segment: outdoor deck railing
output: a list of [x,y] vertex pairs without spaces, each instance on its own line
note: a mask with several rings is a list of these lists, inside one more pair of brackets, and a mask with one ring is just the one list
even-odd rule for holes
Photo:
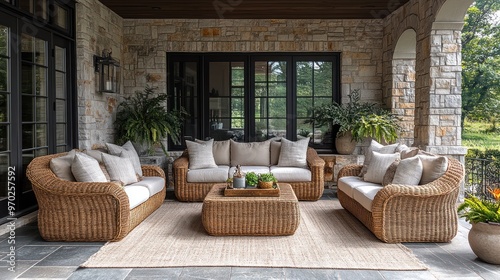
[[487,191],[487,187],[491,188],[500,187],[500,160],[485,159],[475,158],[470,158],[466,157],[465,162],[465,196],[474,195],[484,197],[489,197],[491,196]]

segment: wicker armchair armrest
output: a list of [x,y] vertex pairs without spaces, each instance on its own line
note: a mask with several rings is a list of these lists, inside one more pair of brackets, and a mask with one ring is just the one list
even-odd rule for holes
[[324,160],[321,158],[319,156],[315,150],[311,148],[308,148],[306,158],[308,166],[311,170],[314,168],[319,168],[323,169],[325,164]]
[[176,169],[185,169],[187,170],[189,166],[189,157],[187,151],[186,149],[181,156],[174,160],[173,164],[173,168]]
[[150,165],[143,165],[141,166],[144,177],[145,176],[163,177],[162,178],[166,179],[166,176],[164,170],[158,166]]
[[341,168],[338,174],[338,178],[340,179],[341,177],[348,176],[358,176],[360,173],[363,166],[361,165],[354,164],[350,164]]

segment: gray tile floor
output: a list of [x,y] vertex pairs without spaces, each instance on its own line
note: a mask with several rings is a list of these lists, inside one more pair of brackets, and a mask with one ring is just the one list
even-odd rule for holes
[[[9,251],[8,235],[0,236],[0,279],[91,279],[96,280],[103,279],[107,280],[138,279],[295,279],[427,279],[500,279],[500,266],[487,264],[477,259],[468,245],[467,236],[470,225],[461,219],[458,235],[449,243],[409,243],[405,245],[412,250],[417,257],[430,268],[426,271],[392,271],[358,270],[301,269],[279,268],[204,267],[170,268],[142,269],[134,268],[112,269],[84,269],[78,267],[100,248],[105,243],[45,242],[39,235],[36,222],[16,229],[16,272],[8,271]],[[326,189],[322,199],[336,199],[334,191]],[[173,193],[170,189],[167,194],[167,199],[173,199]]]

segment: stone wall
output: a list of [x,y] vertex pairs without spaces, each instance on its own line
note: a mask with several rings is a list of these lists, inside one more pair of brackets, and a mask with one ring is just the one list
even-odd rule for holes
[[124,19],[124,59],[123,63],[124,79],[123,87],[126,95],[143,89],[146,82],[146,75],[158,86],[160,91],[166,92],[166,52],[341,52],[341,80],[343,100],[347,100],[346,96],[352,89],[361,89],[362,101],[381,103],[382,98],[382,20],[276,20],[272,19],[254,20],[206,19],[190,19],[140,20]]
[[106,142],[113,142],[113,123],[116,107],[120,99],[120,94],[101,93],[98,91],[97,78],[97,74],[94,70],[93,55],[102,55],[102,50],[105,49],[112,51],[112,57],[122,62],[123,23],[123,19],[96,0],[79,0],[76,5],[76,19],[77,75],[77,85],[78,91],[77,95],[78,105],[78,140],[80,149],[87,149],[102,145]]

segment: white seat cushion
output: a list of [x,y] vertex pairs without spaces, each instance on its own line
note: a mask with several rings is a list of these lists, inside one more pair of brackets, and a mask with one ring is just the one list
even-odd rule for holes
[[340,178],[338,181],[338,189],[340,190],[350,197],[353,198],[353,190],[356,188],[364,186],[377,187],[382,187],[380,186],[382,185],[369,182],[365,182],[361,177],[357,176],[347,176]]
[[130,186],[125,186],[124,189],[129,199],[130,209],[133,209],[150,198],[148,197],[150,197],[148,188],[142,186],[128,185]]
[[[241,166],[241,170],[243,173],[254,172],[257,174],[269,173],[270,171],[269,167],[265,166]],[[231,167],[229,171],[229,178],[232,178],[235,171],[236,167]]]
[[286,167],[272,166],[271,165],[270,170],[279,182],[281,181],[284,182],[307,182],[311,181],[311,172],[308,168],[292,167]]
[[165,186],[165,182],[164,178],[160,177],[150,176],[144,176],[142,180],[138,182],[129,185],[132,186],[142,186],[146,187],[149,191],[150,195],[150,197],[162,191]]
[[353,196],[352,198],[362,205],[365,209],[371,212],[372,210],[372,203],[375,196],[382,188],[379,184],[379,186],[362,186],[358,187],[353,190]]
[[202,169],[188,170],[187,175],[187,182],[208,183],[214,183],[225,182],[228,177],[229,166],[224,166],[222,165],[215,168],[206,168]]

